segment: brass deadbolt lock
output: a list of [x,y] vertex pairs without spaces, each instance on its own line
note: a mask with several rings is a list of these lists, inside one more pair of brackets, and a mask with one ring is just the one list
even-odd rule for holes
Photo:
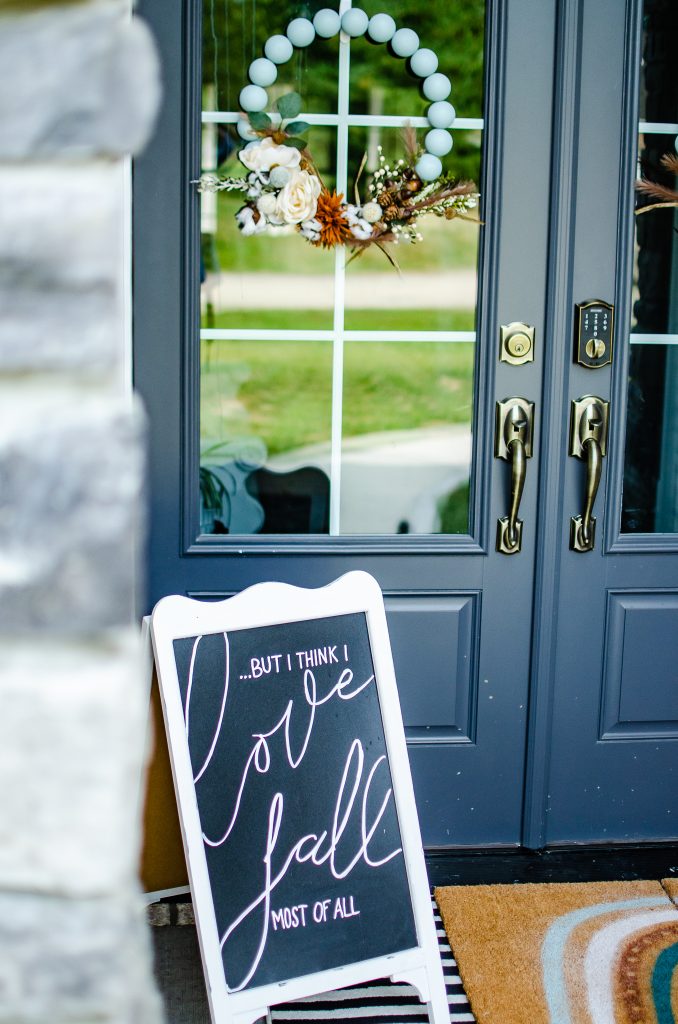
[[520,365],[534,360],[534,327],[518,322],[514,322],[507,325],[501,325],[501,339],[500,360],[514,365]]

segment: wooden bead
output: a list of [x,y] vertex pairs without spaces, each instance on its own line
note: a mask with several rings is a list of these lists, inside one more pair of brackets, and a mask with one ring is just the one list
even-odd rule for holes
[[293,45],[286,36],[278,34],[270,37],[266,42],[264,48],[265,56],[271,61],[276,64],[282,64],[287,62],[291,57],[293,53]]
[[427,113],[428,120],[432,127],[437,128],[448,128],[454,121],[456,114],[454,107],[448,101],[438,101],[431,104]]
[[416,52],[419,47],[419,38],[416,32],[407,28],[403,28],[396,31],[391,40],[391,46],[394,52],[397,56],[405,58],[410,57]]
[[300,17],[292,20],[288,25],[286,33],[287,37],[294,47],[301,48],[309,46],[314,40],[316,33],[313,24],[309,19]]
[[453,139],[450,133],[444,129],[434,128],[426,134],[424,141],[426,151],[435,156],[440,157],[444,156],[450,152],[453,146]]
[[423,83],[423,92],[426,98],[432,101],[439,101],[446,100],[451,91],[451,83],[449,79],[446,75],[439,73],[434,73],[426,78]]
[[390,15],[383,13],[379,13],[370,18],[368,25],[367,33],[372,40],[378,43],[384,43],[390,40],[394,35],[396,31],[396,24],[394,20]]
[[262,111],[266,108],[268,100],[267,94],[265,90],[259,86],[252,84],[244,87],[239,94],[239,101],[242,109],[247,112],[257,112]]
[[415,171],[422,181],[431,181],[439,177],[442,172],[442,164],[439,158],[429,153],[425,153],[420,158],[415,166]]
[[367,14],[362,10],[358,8],[351,8],[342,15],[341,22],[341,27],[344,32],[352,38],[356,38],[364,35],[367,30],[369,19]]
[[339,32],[341,24],[339,14],[334,10],[326,8],[317,12],[313,19],[313,25],[318,36],[325,38],[331,38]]
[[426,48],[421,48],[416,51],[410,59],[410,66],[413,73],[422,78],[426,78],[435,73],[438,67],[438,58],[433,50]]
[[249,76],[250,80],[254,85],[264,87],[270,86],[277,79],[277,69],[275,64],[270,60],[264,57],[255,59],[249,66]]

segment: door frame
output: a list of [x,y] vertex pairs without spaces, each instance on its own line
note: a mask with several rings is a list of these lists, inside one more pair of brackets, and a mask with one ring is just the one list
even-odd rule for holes
[[[199,460],[197,435],[190,415],[199,394],[198,371],[188,341],[200,320],[197,290],[189,286],[200,252],[199,219],[194,212],[199,198],[188,184],[200,161],[200,84],[192,70],[200,61],[200,4],[192,0],[168,7],[159,0],[140,0],[139,13],[162,9],[152,22],[165,67],[175,67],[176,53],[182,53],[180,73],[164,76],[165,95],[155,139],[134,168],[135,202],[145,213],[134,221],[134,266],[137,300],[134,306],[134,378],[150,381],[166,374],[172,389],[147,387],[144,394],[150,420],[164,421],[166,433],[179,440],[180,458],[173,441],[156,437],[148,470],[151,523],[170,523],[171,544],[161,551],[152,543],[151,572],[166,576],[169,557],[185,557],[202,566],[219,545],[195,544],[195,494],[188,482]],[[534,58],[552,69],[553,117],[547,147],[550,157],[548,216],[547,287],[541,301],[545,325],[539,345],[544,363],[538,409],[536,457],[528,475],[525,499],[536,500],[536,516],[530,523],[536,549],[531,606],[523,611],[532,621],[527,729],[525,734],[522,844],[535,850],[544,846],[559,607],[555,586],[564,554],[562,498],[567,467],[563,426],[567,421],[574,305],[572,251],[577,180],[577,157],[584,0],[552,0],[541,24],[553,31],[541,53],[537,45]],[[483,286],[478,295],[478,354],[475,373],[473,474],[482,500],[471,504],[472,535],[451,544],[443,538],[409,537],[408,541],[342,538],[310,543],[304,538],[277,543],[242,544],[248,551],[284,557],[306,549],[311,555],[340,554],[355,568],[368,553],[476,556],[491,552],[494,520],[505,500],[505,468],[492,459],[493,401],[497,379],[523,394],[525,377],[507,377],[496,359],[499,307],[509,306],[515,319],[530,317],[523,311],[526,295],[498,295],[500,217],[488,220],[480,256]],[[509,0],[486,0],[484,194],[488,210],[502,209],[504,148]],[[601,486],[607,526],[601,539],[605,552],[676,549],[670,538],[623,536],[609,524],[620,522],[620,495],[613,487],[604,492],[606,478],[621,479],[625,439],[615,430]],[[620,205],[615,300],[618,338],[628,338],[631,306],[630,262],[633,215],[627,205]],[[625,67],[635,69],[641,28],[642,0],[629,0],[625,6]],[[619,423],[626,405],[628,346],[619,344],[612,372],[611,400]],[[637,131],[637,75],[622,99],[622,139],[632,139]],[[620,180],[629,188],[634,176],[635,148],[626,146]],[[504,565],[484,573],[485,586],[506,587]],[[151,224],[163,254],[143,242],[146,224]],[[496,596],[483,603],[483,614],[499,603]],[[168,202],[181,212],[178,218],[166,216]],[[167,151],[180,154],[180,160],[166,160]],[[192,594],[210,596],[210,585]],[[427,571],[423,589],[433,579]]]
[[[531,582],[536,528],[536,457],[530,465],[521,511],[527,510],[523,554],[514,559],[494,553],[495,520],[506,513],[508,485],[506,465],[493,458],[494,394],[497,386],[508,394],[540,392],[540,356],[519,371],[497,361],[499,313],[506,322],[524,317],[543,335],[544,295],[527,280],[500,282],[498,266],[510,263],[512,240],[521,232],[532,252],[539,251],[539,266],[546,266],[546,232],[549,186],[546,176],[536,177],[540,226],[508,202],[504,139],[510,107],[513,116],[533,100],[535,75],[548,86],[538,95],[538,107],[547,132],[522,133],[535,167],[545,166],[550,152],[551,66],[555,0],[542,6],[526,27],[508,0],[487,0],[485,38],[483,191],[486,208],[497,212],[487,223],[479,257],[478,337],[474,391],[474,447],[472,474],[480,500],[470,502],[470,534],[464,537],[351,538],[285,539],[284,545],[262,538],[236,546],[253,555],[279,558],[307,551],[305,586],[324,584],[310,560],[328,554],[342,556],[342,571],[363,566],[366,557],[420,556],[418,593],[440,595],[440,557],[456,559],[462,575],[446,584],[445,592],[474,591],[482,584],[490,588],[482,603],[483,619],[501,614],[502,596],[509,580],[530,591],[526,616],[533,613]],[[192,476],[197,480],[198,440],[191,414],[199,395],[199,366],[190,346],[200,321],[199,297],[192,283],[200,251],[198,196],[191,185],[200,161],[200,82],[193,70],[200,65],[200,0],[186,0],[168,9],[162,0],[140,0],[138,14],[151,20],[165,68],[176,68],[177,54],[181,54],[180,74],[165,74],[165,92],[156,135],[134,166],[135,217],[133,227],[135,291],[134,318],[134,374],[142,389],[151,424],[163,423],[162,437],[153,429],[148,473],[151,523],[162,524],[167,533],[161,545],[153,535],[149,540],[151,574],[158,577],[160,592],[187,590],[195,597],[226,596],[238,588],[222,580],[229,572],[209,570],[210,559],[220,548],[218,542],[195,543],[196,514]],[[517,640],[511,629],[507,647],[497,652],[484,667],[485,674],[498,679],[504,658],[519,660],[527,687],[529,646],[515,650]],[[174,559],[186,559],[202,577],[198,589],[173,576]],[[507,98],[507,49],[518,55]],[[514,176],[526,154],[513,152],[511,171]],[[523,762],[525,737],[520,735],[516,763]],[[465,582],[469,558],[482,559]],[[152,227],[156,246],[144,244],[147,226]],[[538,456],[541,414],[538,410],[535,451]],[[170,387],[153,385],[165,376]],[[390,592],[397,596],[403,588],[395,583]],[[167,153],[179,154],[179,160],[167,159]]]

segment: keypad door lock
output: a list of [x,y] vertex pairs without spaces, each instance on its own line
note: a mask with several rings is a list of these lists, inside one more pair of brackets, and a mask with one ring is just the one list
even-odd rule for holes
[[576,305],[576,315],[574,359],[580,365],[588,369],[595,369],[611,364],[612,358],[614,319],[614,308],[612,304],[596,299]]
[[513,322],[509,324],[501,326],[500,361],[515,365],[520,365],[534,360],[534,327],[528,325],[521,322]]

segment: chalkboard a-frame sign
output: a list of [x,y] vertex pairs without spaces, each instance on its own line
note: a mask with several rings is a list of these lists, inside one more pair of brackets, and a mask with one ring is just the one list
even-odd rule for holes
[[412,983],[426,1004],[433,1024],[449,1024],[449,1013],[433,918],[381,591],[376,581],[364,572],[351,572],[323,589],[307,590],[278,583],[259,584],[230,599],[213,604],[172,595],[160,601],[153,612],[151,630],[210,1007],[214,1024],[251,1024],[273,1005],[381,977]]

